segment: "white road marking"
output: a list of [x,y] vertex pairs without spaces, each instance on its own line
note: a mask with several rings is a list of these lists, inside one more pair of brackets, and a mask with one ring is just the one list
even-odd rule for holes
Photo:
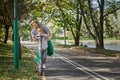
[[97,80],[110,80],[108,79],[103,76],[102,76],[99,74],[81,65],[67,58],[62,56],[59,54],[55,53],[55,56],[70,64],[80,70],[84,72]]

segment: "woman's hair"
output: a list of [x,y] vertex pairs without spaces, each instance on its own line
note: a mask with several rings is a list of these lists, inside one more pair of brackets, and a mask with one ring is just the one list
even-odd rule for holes
[[33,23],[35,23],[39,25],[41,25],[38,23],[40,22],[36,20],[32,20],[30,23],[31,27]]

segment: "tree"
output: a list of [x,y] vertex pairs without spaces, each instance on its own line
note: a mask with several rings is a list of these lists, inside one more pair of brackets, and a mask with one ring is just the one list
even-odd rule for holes
[[[4,28],[5,30],[5,34],[4,43],[7,43],[9,30],[10,26],[12,26],[12,22],[11,19],[13,18],[12,14],[9,13],[14,10],[12,10],[12,5],[8,3],[12,3],[13,2],[9,0],[8,2],[4,2],[4,0],[3,0],[1,1],[0,2],[1,6],[0,7],[0,13],[1,11],[0,16],[0,20],[1,24]],[[11,11],[10,12],[10,10],[11,10]]]
[[[75,0],[77,1],[71,0],[67,0],[69,1],[63,0],[62,1],[56,0],[47,0],[43,2],[40,1],[42,0],[33,0],[31,3],[33,4],[30,4],[30,1],[28,1],[29,5],[28,3],[29,14],[25,17],[27,17],[27,21],[30,21],[32,19],[37,19],[41,21],[41,23],[48,23],[52,22],[56,27],[56,25],[60,27],[59,28],[63,27],[65,31],[66,30],[70,30],[73,36],[75,43],[75,45],[79,46],[80,35],[82,32],[81,28],[84,26],[85,23],[87,29],[89,33],[95,41],[97,49],[98,48],[104,48],[104,33],[106,33],[107,29],[112,30],[112,27],[108,26],[108,21],[107,21],[110,14],[115,14],[116,11],[119,10],[120,7],[119,3],[120,1],[116,0],[81,0]],[[84,22],[84,24],[81,23]],[[107,26],[105,26],[106,24]]]
[[[57,6],[59,11],[60,17],[62,17],[63,21],[61,22],[66,25],[64,25],[65,27],[63,28],[66,28],[70,30],[73,36],[75,43],[76,46],[79,46],[80,35],[80,31],[82,22],[82,15],[81,17],[79,9],[80,7],[77,0],[77,2],[70,0],[72,1],[67,1],[63,0],[62,2],[60,1],[54,1],[56,5]],[[76,6],[73,5],[77,4],[76,5]]]
[[[109,6],[107,6],[106,8],[105,3],[107,3],[107,1],[101,0],[97,0],[97,2],[96,2],[93,0],[86,0],[88,1],[79,0],[80,8],[84,21],[84,22],[89,33],[95,41],[97,49],[98,48],[104,48],[104,40],[103,42],[104,38],[103,36],[104,34],[104,21],[105,17],[109,15],[110,14],[111,14],[120,8],[119,6],[117,9],[117,7],[110,11],[110,12],[104,10]],[[90,21],[92,25],[88,24],[88,21],[87,20],[90,15]],[[90,28],[92,27],[90,27],[91,25],[94,29],[93,33]],[[96,5],[96,3],[99,5],[95,6],[93,4],[94,1]],[[89,12],[86,11],[89,10]],[[86,7],[88,8],[85,8]]]
[[[13,1],[15,0],[1,0],[0,3],[0,21],[1,25],[5,30],[5,34],[4,43],[7,44],[8,36],[10,27],[12,27],[13,30],[13,11],[14,13],[13,8]],[[19,21],[23,15],[23,14],[28,13],[26,12],[28,8],[26,4],[27,4],[31,1],[27,0],[17,0],[17,16]],[[19,39],[18,43],[18,47],[19,59],[21,59],[21,47],[19,35],[18,33],[18,41]],[[30,1],[27,3],[25,2]],[[13,32],[12,35],[14,35]],[[13,36],[12,37],[13,39]]]
[[[6,45],[8,38],[9,28],[12,27],[13,27],[13,0],[4,0],[6,1],[2,0],[0,2],[0,19],[1,25],[4,27],[5,31],[5,35],[4,42]],[[18,19],[19,21],[22,16],[26,11],[27,7],[24,3],[26,2],[19,0],[17,2],[17,11],[18,15],[17,13]]]

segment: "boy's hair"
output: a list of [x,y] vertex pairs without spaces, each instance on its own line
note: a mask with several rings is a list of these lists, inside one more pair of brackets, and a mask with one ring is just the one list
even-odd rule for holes
[[43,28],[39,27],[38,29],[37,27],[37,31],[38,33],[40,29],[42,32],[44,31]]

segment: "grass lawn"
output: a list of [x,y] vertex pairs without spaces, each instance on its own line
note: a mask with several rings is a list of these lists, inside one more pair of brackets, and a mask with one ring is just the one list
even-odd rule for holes
[[7,45],[0,43],[0,80],[38,80],[38,75],[35,68],[35,63],[33,59],[32,55],[27,48],[22,47],[22,58],[23,59],[19,60],[19,69],[17,70],[14,69],[13,64],[14,59],[13,58],[13,48],[12,44],[7,44]]
[[103,55],[115,57],[120,58],[120,51],[110,50],[105,49],[91,48],[79,46],[70,45],[58,44],[53,45],[57,47],[62,47],[74,49],[85,51],[92,53],[103,54]]

